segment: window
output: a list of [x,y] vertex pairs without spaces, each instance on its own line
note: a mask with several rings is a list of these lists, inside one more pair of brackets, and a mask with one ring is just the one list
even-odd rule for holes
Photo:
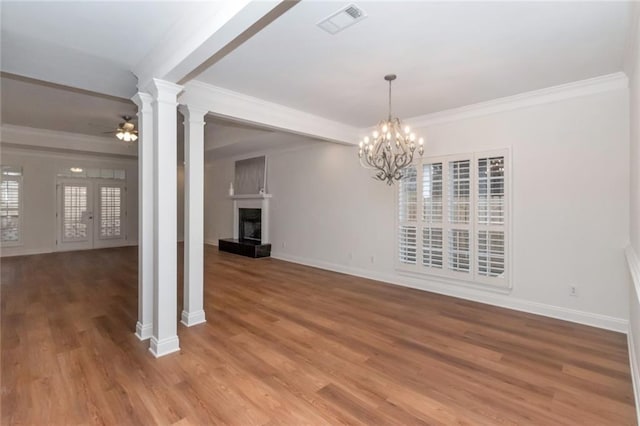
[[22,172],[20,167],[2,166],[2,175],[0,183],[0,241],[3,246],[18,245],[21,240],[21,208],[22,186]]
[[424,159],[419,166],[410,168],[398,185],[398,234],[397,261],[399,269],[411,272],[433,275],[455,281],[462,281],[508,289],[508,238],[507,215],[508,209],[506,163],[509,154],[505,151]]
[[122,213],[121,209],[122,195],[122,188],[117,186],[101,186],[99,198],[100,202],[100,238],[121,238],[121,221]]

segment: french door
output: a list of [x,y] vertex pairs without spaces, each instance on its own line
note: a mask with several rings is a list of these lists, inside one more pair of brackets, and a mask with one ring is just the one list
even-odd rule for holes
[[79,179],[66,179],[58,181],[57,190],[58,207],[56,216],[57,226],[57,249],[61,251],[70,250],[79,250],[126,245],[126,238],[125,187],[123,183],[117,183],[99,180]]

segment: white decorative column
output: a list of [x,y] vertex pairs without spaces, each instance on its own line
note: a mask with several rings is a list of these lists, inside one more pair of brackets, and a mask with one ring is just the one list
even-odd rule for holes
[[204,127],[204,117],[208,111],[202,108],[198,108],[188,105],[180,105],[179,109],[184,116],[185,160],[185,177],[184,252],[184,308],[181,315],[181,322],[187,327],[206,322],[205,313],[203,308],[204,286],[203,282],[204,262]]
[[154,230],[154,175],[153,171],[154,153],[152,97],[146,93],[140,92],[130,99],[138,106],[138,189],[139,193],[138,202],[138,318],[135,335],[141,340],[149,339],[152,335],[153,327],[153,305],[154,283],[153,275],[154,263],[154,250],[153,246]]
[[179,340],[177,334],[177,181],[177,134],[176,117],[177,95],[184,88],[175,84],[154,78],[150,86],[150,91],[153,97],[154,177],[155,187],[154,212],[154,291],[153,332],[149,349],[156,358],[179,350]]

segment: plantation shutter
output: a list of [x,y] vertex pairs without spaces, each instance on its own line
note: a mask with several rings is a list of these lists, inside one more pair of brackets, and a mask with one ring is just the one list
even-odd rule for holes
[[5,175],[4,170],[0,186],[0,242],[18,242],[20,239],[20,226],[21,214],[20,210],[21,186],[21,176],[12,175]]
[[477,275],[487,277],[503,277],[505,270],[505,254],[506,250],[505,237],[505,165],[504,156],[479,158],[478,163],[477,230]]
[[471,160],[449,161],[448,190],[448,218],[450,227],[448,231],[447,244],[448,266],[449,270],[456,272],[467,273],[471,273],[471,237],[470,233],[471,193]]
[[399,191],[398,204],[399,218],[398,241],[398,259],[401,263],[415,265],[417,261],[417,225],[418,213],[417,190],[417,171],[415,167],[411,166],[404,174],[403,178],[399,181]]
[[441,269],[443,264],[443,184],[442,163],[423,164],[422,185],[422,264],[426,267],[437,268]]
[[119,186],[101,186],[100,189],[99,199],[100,205],[100,238],[104,239],[115,238],[121,238],[122,236],[121,222],[122,216],[122,188]]

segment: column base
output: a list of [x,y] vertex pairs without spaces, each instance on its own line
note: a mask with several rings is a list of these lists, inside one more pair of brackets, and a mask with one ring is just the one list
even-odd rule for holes
[[188,327],[207,322],[206,321],[205,314],[204,310],[201,310],[192,312],[188,312],[183,310],[181,316],[181,323]]
[[142,341],[146,340],[152,337],[153,328],[153,324],[151,323],[145,324],[143,325],[139,320],[136,325],[136,330],[135,334],[138,339]]
[[174,336],[160,340],[161,341],[157,340],[155,336],[151,336],[150,345],[149,350],[153,355],[156,358],[170,354],[176,352],[180,350],[178,337]]

